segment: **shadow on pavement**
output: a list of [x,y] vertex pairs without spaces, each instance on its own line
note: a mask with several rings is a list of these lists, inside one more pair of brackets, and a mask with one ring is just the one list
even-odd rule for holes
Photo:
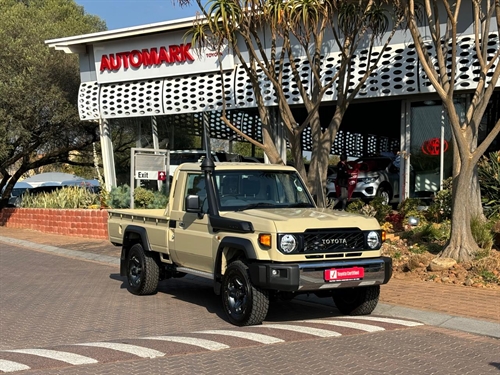
[[[158,284],[158,293],[163,293],[181,301],[200,306],[205,308],[208,313],[217,315],[221,320],[228,321],[222,307],[221,296],[217,296],[213,291],[212,283],[205,279],[189,275],[183,278],[163,280]],[[271,300],[268,313],[265,322],[287,322],[296,320],[321,319],[341,315],[336,308],[326,305],[326,299],[324,305],[315,301],[309,301],[301,295],[301,300],[293,299],[289,301],[277,300]],[[123,277],[116,273],[110,274],[110,279],[121,282],[120,289],[127,289],[126,277]]]

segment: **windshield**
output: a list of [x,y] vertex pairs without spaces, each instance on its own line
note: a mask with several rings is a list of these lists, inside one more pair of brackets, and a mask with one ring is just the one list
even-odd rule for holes
[[256,208],[261,209],[272,208],[295,207],[314,207],[314,204],[306,188],[303,184],[297,173],[293,171],[260,171],[256,170],[224,171],[219,171],[215,170],[215,179],[219,196],[221,211],[227,211],[251,209]]
[[11,195],[17,197],[17,196],[21,196],[27,189],[28,188],[14,188],[11,193]]
[[358,159],[354,161],[348,163],[353,167],[362,171],[372,171],[383,170],[387,168],[390,163],[391,165],[391,159],[387,158],[375,158],[371,159],[367,158],[365,159]]

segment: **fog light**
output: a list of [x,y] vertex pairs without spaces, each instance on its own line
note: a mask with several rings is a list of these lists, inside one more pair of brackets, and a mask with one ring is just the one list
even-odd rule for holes
[[274,269],[271,271],[272,275],[273,276],[279,276],[279,271],[275,269]]
[[409,215],[408,220],[409,225],[414,226],[418,226],[418,225],[420,221],[418,217],[410,216]]

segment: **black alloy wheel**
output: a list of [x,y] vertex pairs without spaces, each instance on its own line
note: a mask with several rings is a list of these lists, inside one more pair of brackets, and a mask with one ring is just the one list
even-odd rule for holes
[[242,326],[261,324],[266,317],[269,305],[269,296],[267,291],[254,287],[251,283],[248,273],[248,268],[242,261],[234,261],[228,267],[223,277],[222,290],[222,297],[223,307],[230,322],[235,325]]
[[126,265],[127,263],[127,274],[128,288],[131,293],[139,295],[145,295],[157,293],[157,289],[159,280],[159,268],[157,263],[149,253],[145,252],[141,244],[137,243],[132,246],[129,250]]

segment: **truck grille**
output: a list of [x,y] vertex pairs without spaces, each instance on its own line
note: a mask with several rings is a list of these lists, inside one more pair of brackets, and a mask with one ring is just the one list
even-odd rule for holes
[[304,234],[304,248],[303,252],[308,254],[315,253],[324,253],[339,252],[355,250],[362,250],[364,247],[364,234],[359,228],[344,228],[342,229],[316,229],[306,230]]

